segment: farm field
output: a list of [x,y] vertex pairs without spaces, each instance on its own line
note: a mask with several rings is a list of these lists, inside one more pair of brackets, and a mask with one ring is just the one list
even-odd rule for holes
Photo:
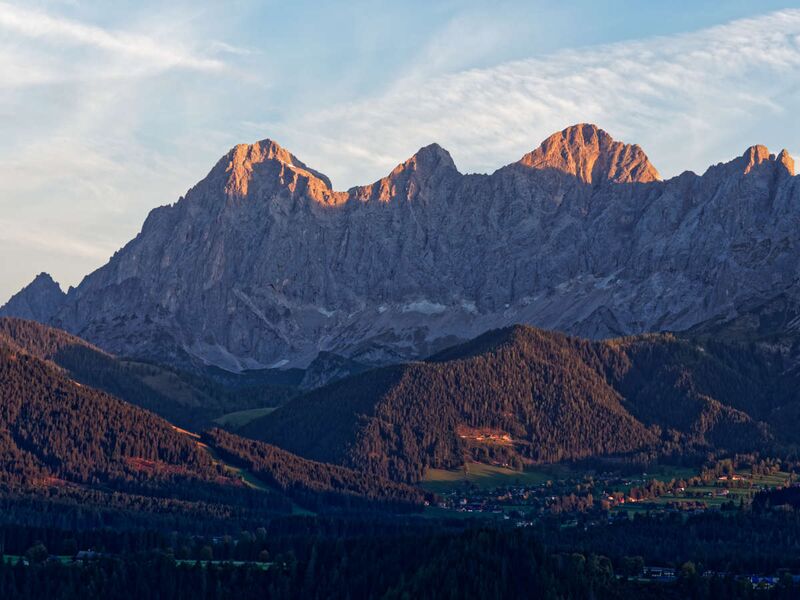
[[[199,565],[202,567],[228,565],[235,567],[240,567],[246,565],[257,567],[262,570],[266,570],[273,566],[273,562],[242,561],[240,560],[205,560],[183,559],[175,559],[175,564],[190,566]],[[83,562],[79,560],[76,561],[74,556],[70,555],[51,555],[47,561],[56,561],[66,565],[72,564],[79,565]],[[14,565],[19,564],[27,564],[27,557],[18,555],[3,555],[2,559],[5,563]]]
[[738,506],[739,502],[749,503],[752,497],[759,489],[779,487],[786,484],[790,477],[790,473],[784,472],[762,475],[755,475],[745,472],[736,473],[742,479],[738,480],[718,480],[712,484],[688,487],[684,492],[676,494],[668,494],[634,503],[627,503],[616,506],[616,510],[632,513],[641,512],[665,507],[671,503],[683,504],[687,503],[702,502],[710,509],[719,509],[725,504],[732,502]]
[[583,477],[581,473],[566,465],[543,465],[520,471],[498,466],[488,465],[480,463],[467,463],[464,468],[459,470],[429,469],[421,483],[422,488],[435,493],[443,493],[464,487],[465,484],[470,484],[482,489],[492,489],[497,487],[518,485],[531,486],[542,485],[550,481],[579,477]]
[[[463,469],[454,470],[436,469],[429,469],[421,483],[422,488],[435,493],[444,493],[462,488],[467,483],[486,490],[498,487],[517,485],[530,486],[544,485],[549,481],[554,482],[570,480],[581,480],[588,474],[597,475],[592,471],[582,469],[580,466],[562,463],[558,464],[538,465],[519,471],[508,468],[480,463],[467,463]],[[631,487],[653,479],[665,481],[692,477],[698,475],[697,469],[664,465],[655,465],[646,473],[630,476],[629,483],[617,486],[616,490],[628,492]]]
[[199,565],[204,568],[211,566],[229,565],[233,567],[239,567],[247,565],[256,567],[262,570],[266,570],[273,566],[274,562],[262,562],[233,560],[204,560],[182,559],[176,559],[175,564],[190,566]]
[[[14,565],[19,564],[27,564],[27,560],[26,556],[5,554],[0,557],[5,563]],[[73,555],[53,555],[47,559],[65,564],[69,564],[75,561]]]

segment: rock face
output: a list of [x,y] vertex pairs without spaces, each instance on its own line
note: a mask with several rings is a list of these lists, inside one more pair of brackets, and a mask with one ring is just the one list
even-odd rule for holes
[[574,175],[580,182],[588,184],[608,182],[621,183],[657,181],[661,178],[639,145],[629,145],[613,140],[609,134],[593,125],[584,124],[572,127],[551,136],[537,149],[527,154],[518,162],[522,165],[541,170],[550,169]]
[[[363,363],[379,364],[420,357],[493,328],[520,322],[595,338],[658,330],[682,330],[712,318],[734,318],[739,307],[776,296],[800,297],[800,187],[787,152],[774,156],[758,145],[731,162],[714,166],[701,176],[688,172],[664,182],[639,146],[621,144],[593,125],[576,125],[550,137],[538,149],[490,175],[461,175],[447,152],[436,144],[424,148],[380,181],[343,192],[333,191],[330,181],[270,140],[235,147],[177,203],[152,210],[139,235],[57,304],[45,302],[33,317],[65,328],[116,354],[146,356],[174,362],[199,361],[232,370],[307,365],[323,350]],[[33,306],[39,293],[29,288],[4,309],[19,316],[17,306]]]
[[0,317],[7,316],[13,316],[25,319],[46,322],[63,307],[66,295],[48,273],[42,272],[31,283],[16,294],[0,309]]
[[370,367],[353,360],[322,350],[304,371],[303,377],[298,387],[303,391],[315,389],[324,385],[367,371]]

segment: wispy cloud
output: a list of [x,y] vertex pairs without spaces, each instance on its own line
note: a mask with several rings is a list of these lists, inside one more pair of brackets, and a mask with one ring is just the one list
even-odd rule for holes
[[[269,37],[256,25],[240,33],[242,16],[225,21],[231,11],[211,2],[184,0],[180,6],[144,2],[113,10],[80,2],[74,6],[40,1],[46,11],[0,0],[0,245],[0,278],[0,303],[41,269],[67,284],[75,283],[136,233],[150,208],[176,200],[234,143],[272,137],[330,176],[339,189],[376,180],[420,147],[435,140],[449,149],[463,172],[486,172],[517,159],[555,130],[576,122],[593,121],[622,140],[641,144],[665,176],[730,158],[751,143],[799,149],[800,123],[795,117],[800,100],[800,10],[789,10],[686,34],[563,51],[483,68],[470,65],[495,65],[494,49],[510,38],[525,37],[508,15],[452,10],[430,35],[414,42],[403,61],[382,72],[367,98],[354,83],[371,77],[355,56],[352,64],[319,42],[317,55],[306,51],[304,39],[318,38],[325,27],[290,29],[274,4],[261,16],[273,26]],[[284,33],[273,46],[245,48],[261,39],[273,39]],[[363,52],[380,49],[381,29]],[[310,55],[318,68],[307,73],[301,68]],[[522,43],[507,56],[526,56]],[[320,81],[321,70],[332,71],[326,81]]]
[[155,40],[147,36],[121,31],[113,31],[42,12],[0,2],[0,28],[26,37],[64,43],[89,46],[153,65],[161,69],[174,68],[182,68],[205,71],[218,71],[225,68],[225,63],[217,59],[200,56],[176,45]]
[[87,258],[95,260],[104,260],[109,258],[117,248],[116,244],[107,240],[90,241],[82,239],[78,239],[71,235],[54,231],[50,228],[28,225],[24,228],[12,220],[0,219],[0,243],[7,242],[30,249],[44,250],[53,252],[57,252],[72,258]]
[[238,46],[217,40],[211,42],[210,46],[213,52],[223,54],[227,54],[239,56],[250,56],[257,53],[255,50],[248,48]]
[[[711,161],[726,159],[739,150],[745,132],[758,137],[753,143],[778,139],[783,146],[796,141],[788,137],[798,133],[795,108],[800,102],[800,10],[787,10],[756,18],[745,19],[693,33],[592,47],[422,80],[403,78],[379,96],[303,115],[302,131],[277,123],[272,127],[306,161],[328,172],[340,187],[373,180],[422,145],[435,140],[451,150],[461,170],[485,172],[515,160],[555,130],[576,122],[593,121],[617,137],[642,144],[665,174],[674,174],[686,168],[704,169]],[[376,157],[367,163],[363,157]]]

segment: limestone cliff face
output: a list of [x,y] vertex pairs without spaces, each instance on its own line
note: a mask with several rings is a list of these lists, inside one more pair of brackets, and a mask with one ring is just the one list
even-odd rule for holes
[[608,182],[621,183],[657,181],[661,178],[639,145],[629,145],[616,141],[606,132],[590,124],[582,124],[571,127],[551,136],[537,149],[527,154],[518,163],[539,170],[552,169],[575,176],[579,181],[589,184]]
[[539,148],[490,175],[461,175],[447,152],[436,144],[424,148],[380,181],[344,192],[334,191],[328,179],[270,140],[234,148],[176,204],[152,210],[140,234],[58,304],[34,317],[59,325],[114,353],[149,356],[174,361],[198,360],[233,370],[277,366],[306,366],[321,350],[373,364],[416,358],[498,326],[526,323],[596,338],[663,329],[683,330],[710,318],[735,316],[738,306],[782,294],[800,297],[800,184],[793,174],[793,161],[784,151],[776,157],[758,145],[731,162],[663,181],[639,146],[622,144],[592,125],[576,125],[550,137]]

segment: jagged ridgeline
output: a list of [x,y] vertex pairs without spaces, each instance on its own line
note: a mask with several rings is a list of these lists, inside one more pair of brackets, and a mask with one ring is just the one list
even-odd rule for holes
[[44,274],[0,310],[6,315],[37,319],[66,329],[119,356],[144,358],[180,366],[214,365],[234,372],[272,367],[305,367],[322,351],[372,366],[416,360],[492,329],[523,323],[596,339],[661,330],[684,330],[712,319],[725,321],[780,294],[794,302],[800,297],[798,270],[800,183],[788,152],[774,153],[755,145],[730,162],[713,166],[701,175],[688,172],[663,182],[640,146],[620,142],[593,125],[581,124],[556,133],[518,161],[487,175],[461,174],[447,151],[435,144],[425,147],[376,183],[336,192],[329,179],[271,140],[233,147],[180,201],[151,211],[140,234],[66,295]]
[[245,426],[240,432],[313,459],[338,463],[403,481],[418,481],[428,467],[455,468],[470,460],[515,466],[601,456],[652,460],[658,457],[704,455],[709,451],[764,451],[798,442],[798,431],[786,425],[788,415],[796,415],[800,404],[797,376],[785,370],[784,357],[750,346],[683,340],[670,335],[648,335],[601,342],[594,342],[523,326],[491,332],[437,355],[427,361],[375,369],[316,390]]

